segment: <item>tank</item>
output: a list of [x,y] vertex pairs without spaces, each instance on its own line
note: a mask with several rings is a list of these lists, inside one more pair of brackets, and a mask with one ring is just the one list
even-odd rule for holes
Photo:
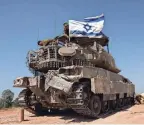
[[[112,56],[105,48],[108,45],[109,39],[106,35],[101,38],[97,38],[77,37],[69,39],[63,36],[50,43],[46,46],[41,47],[35,51],[29,51],[27,55],[27,65],[29,69],[33,75],[32,77],[24,76],[26,77],[19,77],[14,80],[14,87],[24,88],[19,95],[19,104],[27,110],[32,113],[38,115],[42,115],[48,113],[48,111],[57,111],[61,109],[71,109],[80,114],[81,115],[94,118],[98,118],[103,114],[107,113],[112,110],[116,110],[124,107],[130,105],[134,104],[135,89],[135,85],[127,78],[121,75],[120,74],[120,69],[116,66],[114,58]],[[63,46],[59,45],[59,41],[63,41],[64,45]]]

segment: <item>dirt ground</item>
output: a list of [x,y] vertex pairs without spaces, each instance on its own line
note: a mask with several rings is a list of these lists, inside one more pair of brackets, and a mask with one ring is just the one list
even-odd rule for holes
[[122,123],[132,124],[130,123],[137,124],[144,123],[144,105],[134,105],[134,106],[124,110],[112,114],[98,119],[91,119],[85,118],[81,116],[80,116],[74,112],[73,111],[50,114],[47,116],[43,116],[37,117],[34,115],[26,111],[25,112],[25,121],[19,122],[20,117],[19,112],[20,114],[20,109],[18,108],[14,108],[10,109],[0,110],[0,124],[15,124],[13,123],[22,124],[54,124],[61,123],[59,124],[77,123],[75,124],[80,123],[85,124],[89,123],[96,124],[94,123],[103,124],[109,123],[114,124],[124,124]]

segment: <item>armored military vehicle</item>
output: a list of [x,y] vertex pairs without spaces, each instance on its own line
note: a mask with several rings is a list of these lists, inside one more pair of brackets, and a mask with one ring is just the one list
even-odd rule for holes
[[[29,51],[27,57],[27,65],[29,69],[33,74],[33,77],[19,77],[14,80],[14,87],[26,88],[20,92],[19,97],[19,104],[25,107],[25,109],[37,115],[41,115],[47,113],[50,111],[56,111],[62,108],[69,108],[82,115],[89,117],[98,117],[102,114],[106,113],[111,110],[115,110],[134,103],[135,86],[129,79],[119,74],[121,70],[117,68],[116,64],[114,59],[108,51],[107,53],[106,47],[109,42],[109,38],[105,35],[101,38],[75,37],[68,39],[63,36],[56,39],[52,42],[45,46],[40,47],[37,51]],[[63,41],[64,45],[58,45],[59,41]]]

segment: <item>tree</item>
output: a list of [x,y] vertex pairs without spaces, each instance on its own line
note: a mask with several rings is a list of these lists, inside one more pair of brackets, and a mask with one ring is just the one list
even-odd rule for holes
[[12,101],[14,97],[14,94],[11,90],[7,89],[8,90],[4,90],[2,93],[2,98],[4,101],[4,108],[8,108],[8,107],[12,106]]
[[4,101],[1,97],[0,100],[0,109],[4,107]]
[[15,107],[19,107],[18,98],[16,98],[13,102],[12,106],[13,105]]

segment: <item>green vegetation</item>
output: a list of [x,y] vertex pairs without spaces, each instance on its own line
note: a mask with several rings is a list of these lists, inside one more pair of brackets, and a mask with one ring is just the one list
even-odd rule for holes
[[11,90],[7,89],[3,91],[0,98],[0,109],[3,108],[17,107],[19,106],[18,102],[18,98],[17,97],[14,101],[13,98],[14,100],[14,94]]

